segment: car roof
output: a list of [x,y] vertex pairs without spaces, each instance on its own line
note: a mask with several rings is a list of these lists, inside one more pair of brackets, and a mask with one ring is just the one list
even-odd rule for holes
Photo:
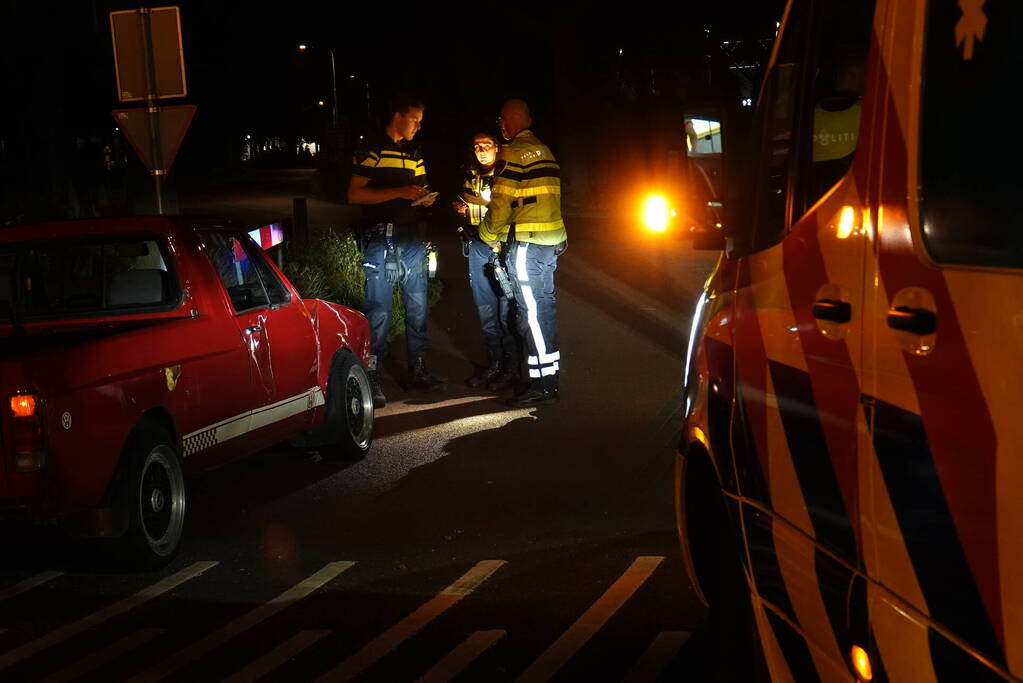
[[241,230],[242,228],[226,220],[208,216],[175,216],[131,216],[61,221],[12,226],[0,229],[0,245],[22,242],[99,235],[124,234],[144,232],[172,236],[181,232],[198,228],[224,228]]

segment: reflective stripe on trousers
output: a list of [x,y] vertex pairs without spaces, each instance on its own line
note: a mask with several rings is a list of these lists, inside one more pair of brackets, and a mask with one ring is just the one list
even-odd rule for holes
[[556,307],[554,277],[561,245],[551,246],[520,242],[515,245],[510,265],[519,286],[516,295],[519,308],[519,326],[527,345],[527,366],[529,378],[557,377],[560,367],[560,357],[556,321]]

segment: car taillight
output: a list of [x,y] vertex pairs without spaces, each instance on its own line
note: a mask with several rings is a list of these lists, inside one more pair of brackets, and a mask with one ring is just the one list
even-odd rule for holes
[[10,397],[9,401],[11,430],[15,470],[19,472],[30,472],[42,469],[45,464],[45,449],[42,407],[37,395],[32,393],[19,393]]

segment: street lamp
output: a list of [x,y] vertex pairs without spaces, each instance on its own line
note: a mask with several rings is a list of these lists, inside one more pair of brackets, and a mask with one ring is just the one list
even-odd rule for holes
[[[330,56],[332,79],[332,92],[333,96],[332,117],[332,125],[336,130],[338,122],[338,111],[337,96],[335,54],[331,47],[326,48]],[[298,45],[298,50],[303,52],[311,49],[308,44],[302,43]],[[323,106],[322,101],[319,106]]]

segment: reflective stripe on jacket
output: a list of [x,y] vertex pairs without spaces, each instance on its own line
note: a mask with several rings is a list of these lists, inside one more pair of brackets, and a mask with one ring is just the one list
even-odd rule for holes
[[551,151],[529,129],[521,130],[507,145],[502,146],[498,154],[497,171],[489,209],[479,228],[480,238],[489,241],[506,240],[510,227],[514,224],[516,241],[555,246],[566,240],[567,235],[560,208],[561,191],[560,168]]
[[474,167],[466,176],[461,195],[468,205],[467,216],[471,225],[476,226],[480,225],[487,210],[491,197],[493,181],[493,169],[484,173]]

